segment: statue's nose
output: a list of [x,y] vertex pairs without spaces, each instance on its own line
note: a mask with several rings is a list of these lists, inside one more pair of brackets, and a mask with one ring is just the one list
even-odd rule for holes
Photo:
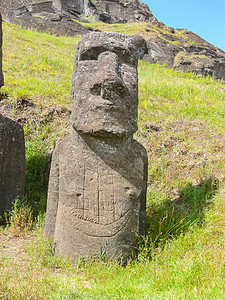
[[111,80],[115,78],[120,77],[120,67],[119,69],[120,64],[118,56],[116,53],[108,51],[101,53],[98,58],[98,72],[100,72],[102,76],[102,80]]
[[98,95],[107,100],[112,100],[116,98],[126,96],[127,89],[122,79],[121,75],[120,64],[118,56],[112,52],[108,51],[99,55],[98,62],[98,72],[95,82],[91,88],[91,94]]

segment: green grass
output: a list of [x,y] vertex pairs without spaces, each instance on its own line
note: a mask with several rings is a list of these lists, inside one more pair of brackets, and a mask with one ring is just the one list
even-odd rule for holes
[[[142,23],[138,22],[134,22],[122,24],[121,23],[115,24],[109,24],[101,22],[96,22],[90,19],[86,22],[79,22],[81,25],[94,28],[96,30],[112,32],[117,32],[125,34],[134,35],[139,35],[143,37],[147,40],[151,39],[151,38],[155,39],[155,38],[163,40],[163,42],[166,42],[178,47],[187,46],[187,44],[192,45],[200,45],[200,44],[194,40],[191,39],[194,37],[188,37],[183,30],[176,30],[172,34],[169,29],[165,24],[162,29],[152,24],[151,21]],[[205,47],[202,44],[201,46]]]
[[[55,146],[69,131],[71,102],[70,89],[75,49],[79,38],[60,38],[32,31],[25,31],[8,24],[4,24],[4,57],[3,66],[5,78],[5,86],[2,91],[2,98],[0,105],[4,105],[4,114],[20,122],[24,128],[26,140],[26,196],[22,203],[17,202],[8,217],[8,227],[0,229],[0,266],[1,270],[0,285],[0,298],[5,299],[95,299],[224,299],[225,289],[225,271],[224,267],[225,255],[225,236],[224,232],[225,220],[225,180],[225,134],[224,117],[225,85],[210,78],[200,78],[193,74],[174,71],[163,66],[139,62],[139,130],[135,137],[147,148],[149,160],[149,181],[147,199],[147,215],[146,238],[140,238],[140,250],[137,259],[130,262],[124,268],[114,261],[107,262],[100,258],[96,261],[80,262],[74,266],[69,259],[61,259],[54,255],[50,242],[43,239],[44,217],[46,202],[50,155]],[[121,24],[114,30],[119,30],[127,25]],[[23,100],[28,106],[23,107]]]
[[181,116],[185,118],[194,119],[198,118],[203,120],[207,119],[210,123],[220,123],[224,119],[225,113],[224,103],[225,99],[225,88],[223,83],[216,83],[212,78],[200,78],[192,74],[182,74],[173,70],[169,70],[159,65],[149,65],[145,63],[140,63],[139,74],[140,78],[139,85],[140,87],[139,92],[139,96],[141,107],[145,108],[149,112],[156,110],[163,113],[166,111],[174,120]]
[[[158,35],[158,32],[161,32],[162,30],[156,27],[149,22],[150,23],[143,23],[135,22],[122,24],[120,23],[109,24],[101,22],[93,22],[95,23],[91,23],[91,27],[97,30],[104,31],[113,32],[117,32],[125,34],[134,35],[139,35],[141,36],[150,38],[151,36]],[[81,25],[89,27],[90,25],[89,23],[79,22]]]
[[26,31],[12,25],[7,24],[3,24],[4,38],[4,61],[5,81],[7,82],[7,86],[2,90],[9,89],[12,98],[28,97],[40,104],[47,99],[49,104],[60,104],[67,105],[70,100],[69,92],[71,84],[71,76],[73,68],[74,53],[78,42],[81,38],[68,38],[51,36],[47,34],[40,33],[33,31]]

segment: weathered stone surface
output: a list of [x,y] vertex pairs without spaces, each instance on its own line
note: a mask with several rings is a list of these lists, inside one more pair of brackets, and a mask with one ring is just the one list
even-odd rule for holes
[[96,1],[95,4],[98,10],[109,15],[109,21],[106,23],[116,23],[139,22],[145,22],[149,21],[153,22],[158,23],[157,19],[153,16],[147,5],[138,0],[131,0],[127,1],[121,0],[103,0],[99,1]]
[[50,177],[45,232],[45,236],[53,239],[56,253],[61,256],[70,257],[75,260],[79,257],[85,258],[91,256],[95,257],[105,254],[107,258],[116,257],[125,262],[137,253],[137,239],[135,234],[145,234],[145,217],[147,174],[147,154],[143,146],[133,139],[133,134],[137,129],[138,84],[137,79],[137,51],[138,37],[134,38],[125,35],[112,33],[92,33],[85,36],[81,41],[76,52],[73,77],[71,90],[74,103],[71,119],[72,127],[71,135],[60,143],[56,148],[53,154]]
[[59,11],[64,11],[68,12],[72,14],[82,14],[84,12],[85,2],[84,0],[53,0],[53,6]]
[[21,199],[24,193],[25,173],[25,148],[24,135],[23,130],[21,126],[15,122],[5,117],[0,114],[0,215],[12,208],[12,205],[15,199]]
[[[185,71],[194,72],[200,76],[213,76],[217,79],[221,79],[225,80],[225,53],[220,49],[210,44],[195,34],[187,30],[178,30],[174,31],[164,25],[164,31],[158,30],[158,35],[150,39],[146,39],[147,51],[142,59],[150,63],[159,63],[164,64],[168,67]],[[182,34],[178,33],[182,31]]]
[[[1,0],[0,6],[3,16],[4,21],[16,24],[20,24],[26,28],[35,28],[59,35],[67,35],[67,29],[71,27],[71,33],[68,35],[85,34],[90,29],[78,24],[74,19],[81,21],[89,20],[91,18],[94,20],[109,23],[113,23],[117,22],[122,23],[131,21],[140,22],[152,20],[157,23],[157,21],[150,11],[147,5],[138,0],[120,1],[122,0],[106,1],[98,1],[94,3],[90,0],[54,0],[50,1],[38,0]],[[62,18],[67,20],[68,22],[60,22]],[[73,18],[73,22],[68,23],[69,19],[71,22]],[[44,25],[40,26],[41,21]],[[38,16],[40,20],[37,19]],[[68,28],[63,28],[65,26]]]
[[90,0],[54,0],[50,1],[38,0],[1,0],[0,7],[4,21],[20,25],[25,28],[35,28],[40,31],[47,32],[56,35],[76,36],[77,34],[82,35],[96,30],[90,27],[83,26],[76,21],[90,22],[90,20],[100,21],[108,23],[144,22],[142,31],[137,32],[145,38],[148,50],[145,51],[141,58],[150,63],[159,63],[164,64],[168,67],[185,71],[195,72],[201,76],[209,75],[219,79],[225,80],[225,53],[220,49],[210,44],[197,35],[185,29],[175,29],[171,27],[167,27],[164,23],[158,21],[152,14],[147,5],[138,0],[101,0],[96,1]]
[[201,76],[209,75],[213,76],[217,79],[225,79],[225,53],[220,49],[208,43],[195,34],[185,29],[175,29],[167,26],[163,23],[158,21],[153,15],[147,5],[138,0],[101,0],[96,1],[90,0],[54,0],[50,1],[38,0],[1,0],[0,7],[5,21],[21,25],[25,28],[33,28],[56,35],[76,36],[78,34],[82,35],[95,30],[90,27],[83,26],[74,20],[86,22],[92,20],[110,23],[145,22],[143,25],[144,30],[137,33],[144,37],[147,44],[147,48],[142,48],[142,59],[150,63],[159,63],[164,64],[168,67],[181,70],[194,72]]
[[2,0],[0,4],[0,8],[3,16],[3,21],[15,24],[20,25],[24,28],[34,28],[40,31],[50,33],[56,35],[76,36],[78,34],[84,34],[92,30],[92,29],[83,26],[74,20],[74,18],[79,18],[72,14],[71,16],[72,10],[66,9],[67,7],[66,3],[74,3],[78,1],[59,1],[55,0],[51,1],[35,0],[27,1],[29,0]]
[[0,13],[0,89],[4,84],[4,79],[2,69],[2,18]]
[[168,67],[173,67],[174,61],[174,59],[177,53],[183,49],[181,48],[176,46],[167,42],[167,41],[155,38],[155,39],[148,40],[146,41],[147,49],[146,53],[143,58],[143,60],[153,64],[159,63],[164,64]]
[[223,79],[225,82],[225,59],[222,61],[215,60],[214,65],[214,75],[216,78]]
[[57,36],[64,36],[73,37],[77,35],[78,34],[84,34],[89,32],[93,30],[90,28],[85,27],[75,21],[71,19],[66,16],[47,14],[45,15],[44,19],[40,16],[34,15],[36,16],[33,16],[29,13],[28,13],[21,15],[20,19],[15,19],[14,24],[20,25],[24,28],[34,28],[38,30],[38,31],[45,32],[56,35]]

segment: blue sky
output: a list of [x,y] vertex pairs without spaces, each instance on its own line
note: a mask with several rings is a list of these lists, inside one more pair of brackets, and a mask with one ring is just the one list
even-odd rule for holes
[[176,0],[171,1],[165,0],[142,0],[142,2],[146,3],[149,7],[154,16],[161,22],[168,26],[176,28],[187,29],[193,32],[198,35],[204,39],[208,42],[220,48],[225,52],[225,0],[190,0],[186,1]]

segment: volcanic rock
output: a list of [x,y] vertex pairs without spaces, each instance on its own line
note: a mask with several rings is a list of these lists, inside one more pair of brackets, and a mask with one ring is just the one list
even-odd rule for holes
[[141,44],[139,37],[132,37],[116,33],[92,33],[83,37],[76,52],[71,92],[74,102],[71,120],[72,126],[71,135],[60,143],[56,148],[53,154],[50,176],[46,219],[45,236],[53,240],[56,253],[60,256],[73,259],[104,256],[108,259],[116,258],[125,263],[137,254],[137,235],[144,235],[145,230],[147,172],[147,154],[145,148],[133,139],[133,133],[137,131],[138,84],[137,71],[137,44]]
[[21,199],[24,194],[25,174],[25,148],[24,135],[22,127],[14,121],[5,117],[0,114],[0,215],[2,215],[6,212],[12,208],[13,204],[16,199]]

